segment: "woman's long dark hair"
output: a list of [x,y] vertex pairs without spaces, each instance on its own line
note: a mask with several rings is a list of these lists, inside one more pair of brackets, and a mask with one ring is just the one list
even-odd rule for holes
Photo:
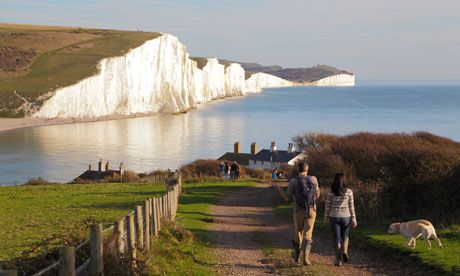
[[337,173],[331,186],[331,192],[336,196],[342,196],[346,193],[347,187],[346,178],[344,173]]

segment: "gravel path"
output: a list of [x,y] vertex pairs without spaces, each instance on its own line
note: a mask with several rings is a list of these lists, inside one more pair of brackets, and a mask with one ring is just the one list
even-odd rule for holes
[[218,262],[217,268],[220,275],[254,275],[277,274],[338,275],[402,275],[408,272],[398,266],[378,263],[365,253],[350,249],[350,254],[353,259],[350,263],[342,267],[334,267],[329,233],[314,233],[314,243],[312,251],[312,261],[314,265],[310,267],[295,267],[290,260],[290,242],[293,232],[291,223],[279,219],[274,212],[272,200],[278,191],[268,183],[259,183],[253,187],[246,187],[231,193],[210,210],[214,220],[210,226],[211,238],[218,246],[214,249]]

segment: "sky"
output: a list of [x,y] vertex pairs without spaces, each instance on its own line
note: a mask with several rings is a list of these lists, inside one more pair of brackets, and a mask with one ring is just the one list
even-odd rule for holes
[[58,0],[0,0],[0,22],[88,27],[131,30],[156,31],[170,33],[178,37],[192,56],[203,56],[223,58],[245,62],[257,62],[264,65],[280,65],[286,67],[308,67],[318,64],[325,64],[356,73],[358,80],[403,81],[460,81],[460,0],[218,0],[114,0],[80,1]]

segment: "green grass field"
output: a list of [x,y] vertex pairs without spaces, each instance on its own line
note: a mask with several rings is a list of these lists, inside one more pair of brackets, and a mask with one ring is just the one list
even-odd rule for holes
[[[31,246],[54,235],[66,237],[85,237],[88,230],[88,223],[95,221],[101,222],[106,227],[129,213],[135,205],[140,205],[146,199],[160,193],[165,190],[163,185],[147,184],[97,184],[73,185],[64,184],[60,185],[28,186],[6,187],[0,188],[0,223],[1,227],[0,236],[0,261],[20,256],[23,251],[31,249]],[[51,248],[46,246],[34,253],[39,254]],[[52,247],[62,243],[62,241],[53,241],[50,246]]]
[[18,25],[1,24],[0,29],[0,47],[14,47],[25,50],[31,48],[35,50],[37,54],[32,63],[25,68],[19,69],[14,73],[4,72],[0,76],[0,117],[20,117],[25,115],[14,111],[24,102],[13,93],[15,91],[30,102],[35,102],[40,96],[49,91],[76,83],[80,80],[90,76],[97,72],[97,63],[104,58],[123,55],[131,49],[141,45],[146,41],[158,37],[160,33],[146,32],[135,32],[111,30],[73,28],[46,27],[36,28]]
[[[21,255],[24,250],[28,250],[34,245],[54,235],[66,237],[88,237],[88,224],[97,221],[103,223],[107,227],[133,210],[134,205],[140,205],[146,199],[164,192],[164,186],[155,184],[97,184],[73,185],[64,184],[60,185],[24,186],[0,188],[0,223],[2,227],[0,234],[0,263]],[[153,243],[153,251],[147,257],[145,271],[154,274],[173,274],[214,275],[214,257],[209,249],[213,246],[207,238],[207,232],[209,212],[210,207],[224,197],[227,192],[246,186],[254,185],[253,182],[229,182],[209,182],[184,185],[184,192],[180,200],[179,213],[177,219],[177,227],[173,225],[166,227],[162,232],[159,239]],[[49,251],[64,242],[56,239],[33,254],[39,255]],[[184,230],[193,232],[192,238],[184,238]]]
[[[417,246],[414,251],[406,246],[407,243],[401,235],[391,235],[387,234],[387,228],[390,223],[374,222],[376,223],[358,221],[358,228],[350,230],[350,234],[352,242],[358,241],[357,246],[375,254],[397,261],[401,261],[424,267],[428,270],[433,269],[434,272],[441,273],[452,274],[460,272],[460,231],[455,226],[451,229],[437,229],[437,233],[442,242],[444,247],[440,249],[435,241],[432,241],[432,250],[428,249],[422,238],[417,239]],[[279,199],[275,201],[275,211],[282,217],[288,218],[291,217],[292,207]],[[319,231],[330,231],[329,225],[323,222],[322,210],[319,210],[315,228]]]
[[433,249],[429,250],[422,238],[417,239],[417,244],[416,249],[411,249],[406,246],[407,242],[403,236],[399,235],[389,235],[385,233],[387,225],[383,225],[379,227],[368,225],[362,225],[351,232],[351,238],[359,241],[361,247],[371,250],[378,251],[386,256],[396,260],[418,262],[429,268],[448,273],[460,273],[460,231],[456,231],[449,229],[437,229],[437,233],[443,244],[443,248],[438,248],[436,241],[431,241]]

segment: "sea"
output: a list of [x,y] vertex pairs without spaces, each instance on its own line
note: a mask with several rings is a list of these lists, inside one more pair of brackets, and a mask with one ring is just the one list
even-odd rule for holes
[[271,142],[275,141],[278,149],[285,149],[294,136],[312,132],[318,132],[345,135],[357,132],[377,132],[381,133],[427,131],[460,142],[460,83],[384,83],[370,82],[351,87],[295,87],[266,89],[262,92],[239,97],[228,98],[200,105],[195,109],[183,114],[162,114],[133,118],[93,122],[26,128],[0,132],[0,185],[4,186],[24,184],[28,179],[41,177],[49,181],[67,183],[87,169],[90,163],[96,168],[98,160],[109,161],[113,168],[117,168],[120,161],[124,163],[125,169],[140,172],[147,172],[157,169],[175,169],[196,159],[216,159],[225,153],[233,151],[233,143],[239,140],[242,152],[249,152],[251,143],[256,141],[259,149],[269,148]]

